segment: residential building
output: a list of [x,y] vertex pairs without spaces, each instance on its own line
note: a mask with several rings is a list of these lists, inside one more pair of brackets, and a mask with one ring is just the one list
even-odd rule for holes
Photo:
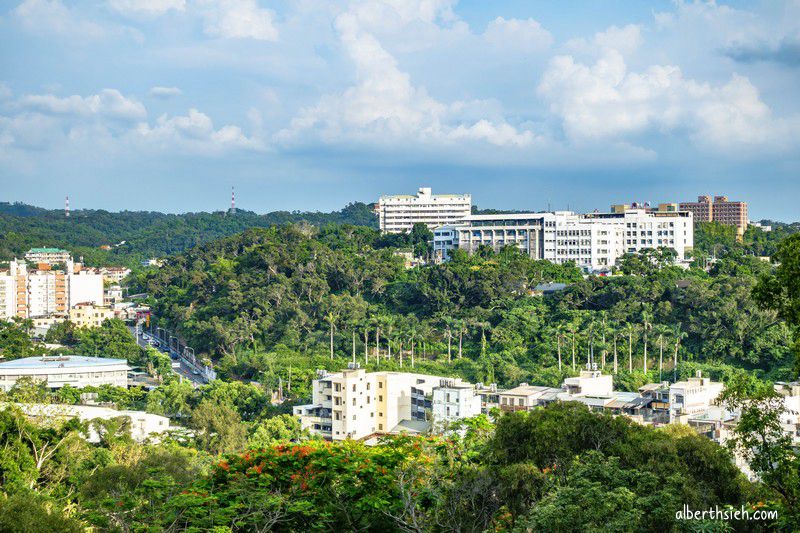
[[742,236],[748,225],[748,205],[746,202],[730,201],[727,196],[716,196],[712,198],[706,195],[698,196],[698,202],[680,202],[680,211],[689,211],[693,213],[694,220],[698,222],[704,222],[715,221],[722,224],[735,226],[737,231],[737,235]]
[[534,386],[522,382],[519,386],[499,393],[499,406],[502,411],[506,412],[524,410],[530,410],[536,407],[557,401],[563,390],[559,388],[548,387],[544,386]]
[[375,211],[379,219],[379,227],[382,233],[399,233],[410,232],[415,223],[424,223],[431,230],[437,227],[459,222],[471,214],[471,194],[432,194],[431,188],[423,187],[418,190],[417,195],[391,195],[381,196],[375,207]]
[[481,404],[481,413],[485,414],[489,414],[491,410],[500,407],[500,394],[504,390],[498,388],[496,383],[492,383],[485,387],[483,383],[477,383],[475,386],[475,394],[480,398]]
[[432,431],[439,433],[444,432],[456,421],[480,415],[482,411],[482,397],[476,393],[475,388],[472,384],[460,382],[452,379],[441,379],[439,385],[432,390]]
[[104,283],[115,285],[119,285],[131,272],[131,269],[124,267],[101,267],[99,271],[103,278]]
[[697,376],[672,384],[669,389],[670,423],[684,423],[692,416],[706,411],[711,407],[722,392],[724,387],[722,383],[712,381],[708,378],[704,378],[698,370]]
[[460,249],[472,254],[482,246],[498,250],[512,245],[534,259],[547,260],[560,264],[572,261],[580,267],[590,271],[608,271],[623,254],[638,252],[647,248],[667,247],[676,250],[678,261],[684,261],[686,251],[694,246],[692,216],[690,212],[650,211],[643,209],[629,209],[619,213],[594,213],[581,215],[569,212],[475,215],[468,216],[459,224],[445,225],[434,230],[434,260],[438,262],[448,260],[453,249]]
[[98,306],[92,303],[87,302],[78,304],[72,307],[69,312],[69,320],[77,327],[81,327],[92,328],[101,326],[105,320],[114,318],[115,314],[113,310],[106,306]]
[[[416,433],[424,431],[429,427],[432,407],[432,395],[434,388],[441,385],[442,377],[398,372],[368,372],[352,363],[347,370],[330,374],[319,370],[318,377],[312,383],[312,404],[295,406],[293,412],[300,420],[302,427],[329,440],[368,439],[377,435],[407,432]],[[461,380],[454,380],[453,385],[461,385]]]
[[63,270],[53,270],[50,265],[42,263],[37,269],[30,269],[24,261],[10,261],[7,269],[0,271],[0,319],[8,319],[12,317],[30,318],[66,315],[71,308],[79,303],[89,302],[99,305],[103,304],[104,298],[102,277],[99,273],[84,269],[68,259]]
[[610,375],[604,375],[598,370],[581,370],[578,377],[574,377],[566,378],[562,387],[566,393],[573,397],[581,396],[594,397],[610,397],[613,393],[613,377]]
[[26,252],[25,257],[26,260],[34,264],[46,264],[50,265],[57,264],[65,264],[70,258],[70,253],[66,250],[55,248],[43,247],[45,248],[33,248]]
[[27,377],[45,382],[48,388],[59,388],[68,385],[78,388],[108,384],[123,387],[127,387],[127,374],[130,369],[125,359],[112,359],[69,355],[71,356],[61,356],[29,357],[0,363],[0,389],[9,391],[20,378]]
[[[138,442],[144,442],[148,440],[158,441],[158,435],[170,429],[169,418],[159,415],[133,410],[119,410],[108,407],[83,405],[14,403],[10,404],[0,404],[0,408],[12,405],[21,410],[26,416],[37,419],[44,423],[51,423],[56,420],[72,419],[76,418],[82,421],[107,420],[123,417],[130,420],[129,434],[132,439]],[[90,424],[87,441],[92,442],[100,442],[100,436],[94,426]]]
[[774,385],[776,391],[783,399],[784,406],[780,421],[782,427],[784,431],[792,440],[795,446],[800,446],[800,381],[796,381],[791,383],[779,382]]

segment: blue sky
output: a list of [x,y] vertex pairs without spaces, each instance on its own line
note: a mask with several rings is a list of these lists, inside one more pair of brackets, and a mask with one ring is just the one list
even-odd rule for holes
[[69,193],[73,207],[181,211],[224,209],[234,184],[239,207],[262,212],[278,209],[335,209],[352,200],[374,201],[380,193],[406,193],[424,185],[441,192],[471,192],[479,206],[522,209],[570,208],[587,211],[626,201],[678,201],[704,194],[722,194],[750,202],[752,218],[800,219],[800,0],[757,2],[623,1],[344,0],[8,0],[0,10],[0,198],[57,208]]

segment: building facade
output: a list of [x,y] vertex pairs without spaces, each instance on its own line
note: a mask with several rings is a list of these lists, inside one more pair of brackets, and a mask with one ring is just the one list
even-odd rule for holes
[[594,271],[610,269],[622,255],[641,251],[646,248],[668,247],[676,250],[679,261],[683,261],[687,250],[693,247],[693,229],[692,216],[690,212],[652,211],[641,209],[630,209],[617,213],[596,213],[580,215],[570,212],[482,215],[470,215],[462,223],[439,227],[434,230],[434,260],[447,261],[452,250],[461,249],[471,254],[483,245],[498,250],[506,246],[514,246],[534,259],[544,259],[560,264],[573,261],[580,267]]
[[697,376],[689,378],[687,380],[674,383],[669,387],[670,423],[679,422],[685,422],[690,417],[706,411],[712,406],[725,387],[721,382],[712,382],[709,378],[705,378],[698,372]]
[[55,248],[33,248],[24,255],[26,260],[34,264],[47,264],[51,265],[56,264],[65,264],[70,258],[70,253],[66,250]]
[[432,406],[432,430],[436,433],[446,432],[452,424],[460,420],[480,415],[482,411],[482,398],[476,393],[476,389],[472,384],[459,382],[451,379],[441,379],[439,385],[433,389],[431,402]]
[[[330,374],[320,370],[317,378],[312,383],[312,403],[294,407],[294,415],[298,417],[303,428],[328,440],[367,439],[376,435],[409,432],[423,432],[430,426],[433,390],[441,384],[443,377],[399,372],[367,372],[355,365],[345,370]],[[452,386],[459,386],[463,384],[460,380],[452,380]]]
[[382,233],[399,233],[410,232],[415,223],[423,223],[430,229],[449,224],[457,223],[471,214],[471,194],[447,194],[433,195],[431,188],[419,188],[417,195],[391,195],[381,196],[375,207],[375,211],[379,219],[379,227]]
[[91,303],[81,303],[76,305],[69,310],[69,320],[77,327],[83,327],[92,328],[101,326],[104,321],[108,319],[112,319],[116,316],[114,312],[111,308],[104,306],[98,306]]
[[48,388],[59,388],[68,385],[78,388],[89,386],[100,386],[106,384],[123,387],[127,387],[127,374],[130,369],[125,359],[113,359],[78,356],[48,356],[44,357],[29,357],[0,363],[0,389],[9,391],[20,378],[27,377],[40,381],[44,381]]
[[99,273],[85,269],[68,259],[65,270],[52,270],[48,264],[41,264],[37,269],[30,269],[25,261],[10,261],[7,269],[0,271],[0,319],[6,320],[14,317],[27,318],[46,317],[56,315],[66,315],[72,307],[80,303],[90,303],[102,306],[104,299],[103,278]]
[[727,196],[717,196],[713,197],[704,195],[698,197],[698,202],[684,202],[680,203],[680,210],[692,212],[696,222],[706,222],[715,221],[725,225],[735,226],[737,231],[737,235],[742,236],[748,225],[748,205],[746,202],[730,201]]

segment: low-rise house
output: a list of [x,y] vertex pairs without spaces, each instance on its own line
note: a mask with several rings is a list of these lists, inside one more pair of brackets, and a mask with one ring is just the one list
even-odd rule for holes
[[[13,403],[27,416],[46,423],[58,420],[77,418],[82,421],[107,420],[123,417],[129,420],[129,433],[132,439],[138,442],[143,442],[149,439],[157,440],[156,436],[170,429],[169,418],[141,411],[129,410],[118,410],[108,407],[80,405]],[[97,442],[101,439],[96,427],[90,425],[88,437],[89,442]]]
[[558,397],[564,390],[551,387],[530,385],[526,383],[522,383],[517,387],[499,393],[500,409],[505,412],[524,410],[530,410],[536,407],[550,403],[559,399]]

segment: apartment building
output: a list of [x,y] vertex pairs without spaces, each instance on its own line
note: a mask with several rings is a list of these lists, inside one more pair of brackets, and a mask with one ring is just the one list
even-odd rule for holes
[[70,253],[66,250],[55,248],[42,247],[44,248],[33,248],[26,252],[25,257],[26,260],[34,264],[46,264],[50,265],[57,264],[65,264],[70,258]]
[[544,259],[560,264],[572,261],[580,267],[590,271],[609,270],[623,254],[637,252],[647,248],[668,247],[676,250],[679,261],[683,261],[687,250],[693,247],[693,230],[692,215],[688,212],[662,211],[649,211],[645,209],[628,209],[623,212],[580,214],[569,212],[481,215],[470,215],[461,222],[434,229],[434,260],[447,261],[452,250],[461,249],[471,254],[483,245],[498,250],[507,246],[513,246],[534,259]]
[[102,267],[97,270],[102,276],[104,283],[113,284],[119,284],[131,273],[131,269],[124,267]]
[[472,203],[470,194],[433,194],[431,188],[423,187],[418,190],[417,195],[391,195],[381,196],[375,207],[375,212],[379,219],[379,227],[382,233],[399,233],[410,232],[415,223],[424,223],[431,230],[440,226],[457,223],[470,215]]
[[102,275],[85,269],[68,259],[63,270],[53,270],[49,264],[41,263],[37,269],[30,269],[24,261],[10,261],[7,269],[0,271],[0,319],[8,319],[13,317],[30,318],[58,315],[66,315],[71,308],[80,303],[90,302],[96,305],[102,305],[104,300]]
[[694,220],[700,222],[716,221],[722,224],[736,226],[738,236],[742,236],[747,228],[748,222],[748,205],[746,202],[734,201],[730,201],[727,196],[710,196],[704,195],[698,197],[698,202],[681,202],[679,205],[681,211],[689,211],[693,213]]
[[77,327],[85,327],[89,328],[100,327],[104,321],[115,317],[114,311],[108,307],[104,306],[100,306],[87,302],[85,303],[80,303],[72,307],[69,311],[69,320]]
[[432,430],[437,433],[445,432],[451,427],[453,423],[466,418],[470,418],[482,414],[482,398],[477,393],[474,385],[451,379],[441,379],[439,385],[432,390]]
[[[312,404],[294,406],[293,412],[299,419],[303,428],[328,440],[365,440],[380,434],[419,433],[429,430],[433,404],[432,400],[434,388],[442,386],[443,377],[399,372],[367,372],[356,364],[350,364],[348,369],[336,373],[318,372],[318,378],[312,382]],[[460,379],[448,381],[450,387],[459,387],[465,384]]]

